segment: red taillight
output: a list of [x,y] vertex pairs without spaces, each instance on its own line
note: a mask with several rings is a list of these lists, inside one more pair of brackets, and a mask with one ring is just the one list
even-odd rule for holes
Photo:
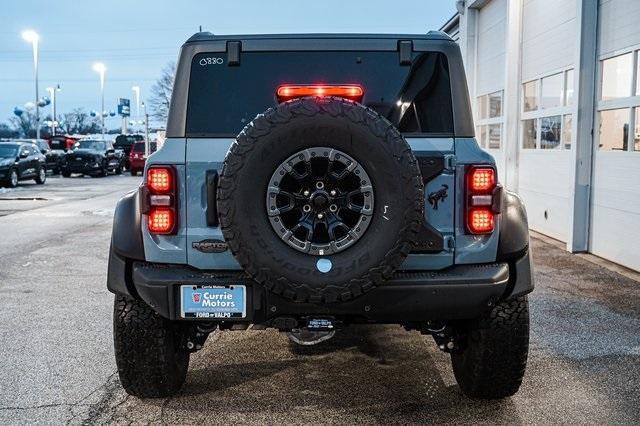
[[176,192],[175,171],[172,166],[153,166],[148,169],[145,183],[146,195],[145,199],[146,205],[143,212],[148,215],[148,228],[151,233],[156,234],[171,234],[175,231],[177,220],[177,215],[175,206],[176,200]]
[[477,167],[471,169],[468,175],[469,182],[468,183],[469,190],[475,193],[485,193],[489,192],[493,190],[496,184],[495,171],[491,168],[485,168]]
[[482,234],[489,233],[493,231],[495,226],[494,219],[494,212],[487,208],[478,208],[476,209],[470,209],[468,217],[468,227],[471,232],[475,234]]
[[359,102],[361,102],[364,92],[363,88],[358,85],[283,85],[277,88],[277,93],[278,102],[283,102],[300,97],[315,96],[335,96],[344,98]]
[[147,185],[151,192],[156,193],[166,193],[171,191],[173,187],[173,176],[172,169],[164,167],[155,167],[149,169],[147,175]]
[[500,212],[501,196],[501,188],[497,183],[495,168],[483,166],[471,166],[466,173],[466,223],[468,232],[472,234],[488,234],[493,232],[495,228],[495,214]]
[[151,209],[148,216],[148,227],[150,232],[157,234],[168,234],[173,231],[175,224],[175,210],[171,208],[156,207]]

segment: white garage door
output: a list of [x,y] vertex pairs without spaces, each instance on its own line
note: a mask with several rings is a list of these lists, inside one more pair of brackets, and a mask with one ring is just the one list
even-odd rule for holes
[[573,171],[571,151],[573,144],[571,131],[575,108],[573,89],[577,23],[576,16],[576,2],[571,0],[531,0],[523,2],[522,23],[522,60],[521,113],[519,149],[518,191],[527,206],[530,228],[566,242],[569,223],[569,203],[572,192],[571,175]]
[[592,181],[590,252],[636,270],[640,270],[640,102],[636,96],[640,95],[640,86],[637,82],[638,76],[638,50],[640,46],[640,2],[635,0],[604,0],[600,2],[599,19],[599,83],[595,137],[596,143]]
[[477,24],[477,52],[476,62],[474,107],[476,127],[476,136],[482,148],[486,149],[495,157],[500,181],[504,179],[504,96],[507,12],[507,0],[491,0],[478,11]]

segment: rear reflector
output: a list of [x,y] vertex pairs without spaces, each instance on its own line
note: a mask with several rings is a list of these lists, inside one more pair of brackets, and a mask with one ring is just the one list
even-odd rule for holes
[[163,167],[153,167],[148,170],[147,177],[147,185],[152,193],[167,193],[173,190],[173,176],[172,169]]
[[149,231],[155,234],[170,234],[173,230],[175,223],[175,214],[173,209],[160,207],[156,207],[151,209],[148,216],[148,225]]
[[493,232],[495,224],[494,219],[494,213],[490,209],[482,208],[478,208],[476,209],[470,209],[468,217],[468,227],[470,231],[474,234],[484,234]]
[[363,88],[358,85],[283,85],[277,88],[277,93],[278,103],[301,97],[314,96],[335,96],[344,98],[359,102],[361,102],[364,92]]
[[149,198],[149,204],[152,206],[163,206],[167,207],[172,205],[172,197],[169,195],[150,195]]
[[491,168],[481,168],[477,167],[472,169],[468,175],[469,182],[468,183],[468,188],[471,192],[476,193],[485,193],[489,192],[493,190],[496,184],[495,171]]

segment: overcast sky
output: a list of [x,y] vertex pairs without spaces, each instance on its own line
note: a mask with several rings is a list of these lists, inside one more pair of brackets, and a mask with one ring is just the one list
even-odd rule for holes
[[[235,0],[231,1],[109,0],[64,0],[54,1],[10,0],[3,3],[0,18],[0,122],[5,122],[13,113],[14,108],[34,99],[33,63],[31,46],[20,37],[24,29],[33,29],[40,34],[40,95],[46,95],[46,87],[61,84],[62,90],[58,95],[58,112],[65,112],[75,107],[99,110],[99,78],[92,68],[92,63],[100,61],[106,64],[105,109],[115,110],[118,97],[134,98],[130,87],[139,84],[144,98],[165,64],[176,59],[180,45],[201,26],[206,31],[222,34],[345,32],[390,33],[420,33],[439,28],[455,11],[455,0],[364,0],[360,1],[338,0],[308,2],[299,0]],[[108,119],[108,128],[118,127],[119,118]],[[51,107],[46,107],[44,113],[48,113]]]

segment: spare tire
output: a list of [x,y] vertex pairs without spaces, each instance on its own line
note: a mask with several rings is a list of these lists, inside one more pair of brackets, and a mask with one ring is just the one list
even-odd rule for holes
[[300,98],[281,104],[259,115],[241,131],[227,154],[217,191],[217,206],[222,232],[233,254],[247,273],[272,292],[298,302],[327,303],[351,299],[383,283],[402,263],[410,251],[421,223],[424,206],[424,192],[419,168],[410,147],[395,127],[386,119],[363,105],[340,98]]

